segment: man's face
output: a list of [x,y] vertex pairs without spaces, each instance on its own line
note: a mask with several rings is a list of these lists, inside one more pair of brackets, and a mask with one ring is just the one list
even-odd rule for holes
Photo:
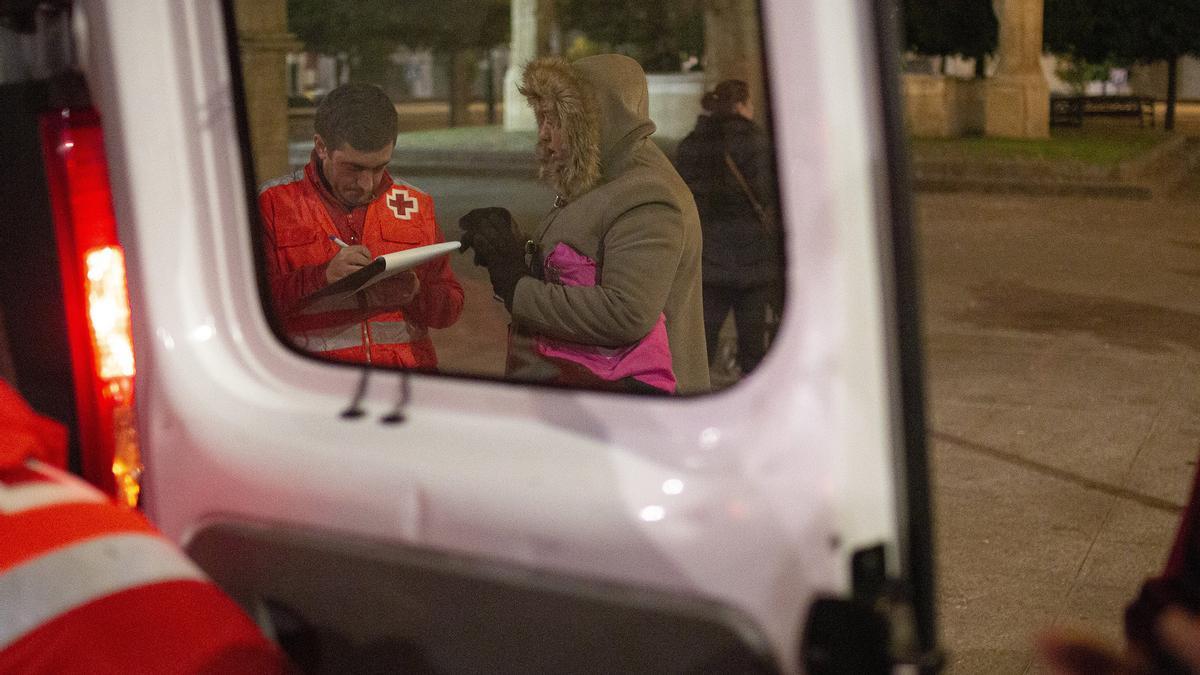
[[569,151],[564,133],[558,116],[552,104],[540,99],[535,106],[535,112],[538,128],[538,137],[536,155],[539,161],[555,175],[559,174],[567,162]]
[[315,148],[321,163],[322,171],[335,197],[349,207],[361,206],[370,203],[374,196],[374,191],[391,159],[394,143],[366,153],[353,148],[346,142],[336,149],[329,149],[318,134],[315,139]]

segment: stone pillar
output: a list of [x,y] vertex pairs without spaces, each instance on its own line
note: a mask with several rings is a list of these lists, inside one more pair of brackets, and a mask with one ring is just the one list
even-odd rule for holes
[[254,157],[255,182],[259,183],[287,173],[290,169],[288,157],[288,126],[286,53],[299,50],[301,45],[292,34],[287,32],[286,0],[235,0],[234,6],[242,64],[251,145]]
[[526,64],[539,56],[551,53],[550,44],[553,23],[555,19],[553,11],[553,0],[512,0],[510,9],[511,23],[511,36],[508,67],[504,79],[504,127],[506,131],[530,131],[536,129],[535,118],[524,97],[519,93],[517,88]]
[[985,132],[988,136],[1019,138],[1049,138],[1049,88],[1041,68],[1044,0],[992,0],[999,23],[999,47],[997,72],[989,81],[986,97]]
[[709,90],[723,79],[742,79],[750,85],[752,101],[756,112],[756,121],[764,125],[769,124],[766,97],[763,88],[763,78],[760,24],[756,0],[711,0],[705,3],[705,89]]

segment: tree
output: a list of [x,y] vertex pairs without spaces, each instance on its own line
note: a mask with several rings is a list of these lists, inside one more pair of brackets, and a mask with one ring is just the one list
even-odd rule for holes
[[1062,54],[1059,58],[1055,73],[1059,78],[1070,86],[1076,95],[1083,95],[1088,84],[1097,80],[1104,81],[1108,79],[1113,68],[1118,67],[1117,63],[1111,60],[1100,63],[1093,63],[1080,58]]
[[394,3],[379,2],[363,3],[340,3],[317,0],[287,0],[288,28],[303,42],[306,50],[329,55],[345,54],[351,63],[350,76],[352,80],[378,82],[384,78],[389,58],[399,44],[399,12],[395,11]]
[[1168,131],[1174,128],[1178,81],[1178,60],[1185,55],[1200,56],[1200,3],[1195,0],[1045,0],[1045,40],[1048,50],[1093,62],[1100,62],[1110,59],[1121,62],[1153,63],[1165,60],[1168,69],[1167,108],[1164,126]]
[[703,48],[704,4],[702,0],[559,0],[558,14],[564,31],[581,31],[589,41],[601,45],[604,50],[624,53],[638,60],[647,71],[679,71],[684,55],[699,55]]
[[975,59],[975,77],[984,77],[986,56],[996,50],[998,39],[998,23],[990,0],[903,0],[905,48],[920,54],[935,56],[957,55]]
[[379,83],[385,81],[390,64],[390,56],[401,46],[430,49],[448,58],[450,74],[450,122],[452,126],[464,120],[473,61],[478,51],[507,42],[509,31],[509,0],[439,0],[433,4],[416,0],[376,0],[372,2],[317,0],[288,0],[288,28],[304,42],[306,49],[325,54],[347,54],[351,63],[350,79]]
[[[427,47],[448,57],[449,65],[450,97],[449,126],[457,126],[467,121],[470,86],[475,74],[475,66],[482,51],[507,42],[511,25],[509,0],[442,0],[432,3],[403,0],[411,9],[405,12],[408,21],[404,35],[406,45],[412,47]],[[488,78],[493,76],[489,67]]]

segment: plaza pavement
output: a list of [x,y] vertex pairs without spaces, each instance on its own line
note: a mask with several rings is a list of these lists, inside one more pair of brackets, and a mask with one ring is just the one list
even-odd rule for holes
[[[1123,610],[1145,579],[1162,569],[1200,451],[1200,174],[1194,170],[1176,187],[1139,199],[972,192],[918,193],[915,200],[926,364],[927,419],[934,499],[939,623],[950,675],[1043,673],[1032,652],[1034,635],[1051,626],[1076,628],[1120,644]],[[1200,137],[1200,105],[1181,106],[1178,131]]]
[[1200,183],[1194,176],[1172,194],[1151,200],[1027,197],[1018,195],[920,194],[916,200],[922,276],[929,434],[935,503],[938,615],[951,674],[1042,672],[1032,658],[1032,636],[1051,624],[1086,629],[1115,642],[1120,638],[1123,606],[1133,598],[1144,578],[1161,570],[1196,465],[1200,436]]

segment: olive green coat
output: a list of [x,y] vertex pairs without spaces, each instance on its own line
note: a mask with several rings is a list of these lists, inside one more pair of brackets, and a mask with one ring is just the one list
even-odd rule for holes
[[538,335],[609,348],[633,344],[650,333],[660,314],[664,314],[678,394],[708,392],[709,384],[701,298],[701,229],[692,194],[667,158],[649,138],[656,128],[648,115],[647,79],[635,60],[620,55],[598,55],[569,64],[560,59],[540,59],[526,66],[521,90],[532,103],[547,99],[554,103],[570,148],[570,167],[552,180],[559,194],[557,204],[530,235],[544,257],[561,241],[596,261],[600,272],[595,287],[565,286],[528,277],[518,282],[512,307],[513,337],[509,363],[525,364],[525,372],[512,372],[513,376],[537,378],[531,336]]

